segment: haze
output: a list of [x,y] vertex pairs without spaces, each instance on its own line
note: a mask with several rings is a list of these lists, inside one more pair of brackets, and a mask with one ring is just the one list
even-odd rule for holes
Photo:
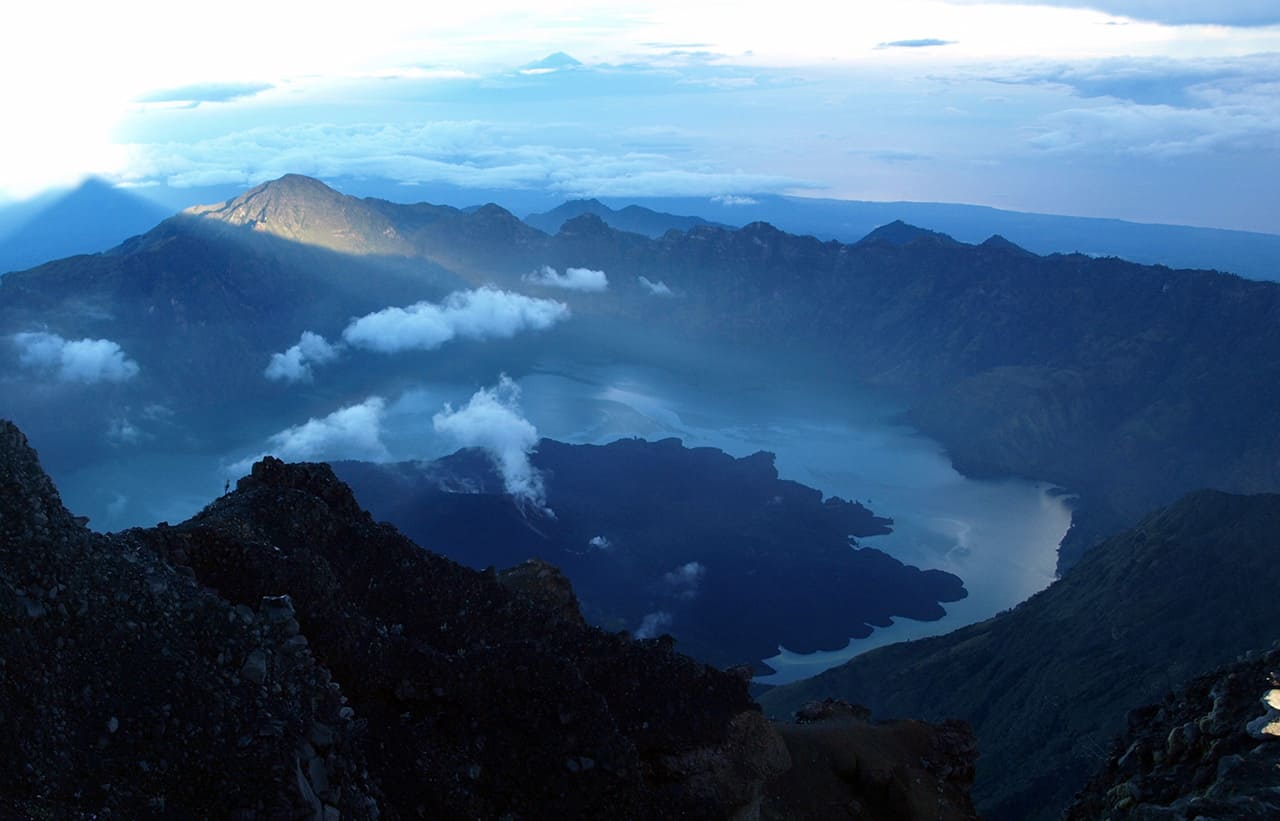
[[741,198],[764,192],[861,199],[967,202],[1013,209],[1280,232],[1274,189],[1280,133],[1280,8],[1265,2],[992,3],[910,1],[885,4],[760,3],[555,3],[532,10],[509,2],[449,8],[382,1],[340,14],[308,5],[232,2],[182,9],[153,1],[91,6],[55,2],[11,10],[0,38],[0,69],[7,77],[4,118],[11,124],[0,151],[0,203],[94,174],[150,192],[197,196],[202,186],[246,186],[290,172],[377,182],[407,200],[441,199],[431,187],[450,186],[483,201],[497,191],[554,201],[579,196],[685,196]]

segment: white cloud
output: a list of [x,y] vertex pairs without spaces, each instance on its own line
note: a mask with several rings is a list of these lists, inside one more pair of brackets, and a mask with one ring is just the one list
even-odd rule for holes
[[760,204],[758,200],[750,196],[734,195],[719,195],[711,198],[713,202],[728,206],[738,206],[755,205]]
[[72,341],[55,334],[40,332],[17,333],[13,338],[20,349],[19,362],[28,368],[54,372],[60,381],[90,384],[102,382],[124,382],[139,374],[139,365],[133,360],[128,358],[118,344],[106,339],[84,339]]
[[691,600],[697,596],[699,586],[706,573],[706,567],[699,562],[694,561],[679,566],[664,575],[663,580],[669,586],[676,597],[683,600]]
[[346,342],[356,347],[386,353],[414,350],[433,350],[456,337],[483,339],[492,337],[507,338],[526,330],[544,330],[569,316],[569,307],[558,301],[531,297],[486,287],[452,294],[442,303],[420,302],[406,308],[390,307],[353,320],[342,333]]
[[532,273],[523,276],[524,281],[541,286],[585,292],[602,292],[608,289],[608,280],[604,271],[581,268],[567,268],[562,275],[554,268],[545,265]]
[[652,281],[643,276],[639,276],[637,281],[651,294],[657,296],[674,296],[673,291],[662,281]]
[[672,624],[673,619],[670,613],[663,611],[657,611],[645,615],[640,625],[634,633],[634,638],[643,639],[653,638]]
[[131,145],[127,180],[162,180],[175,188],[219,184],[253,185],[293,172],[328,179],[350,176],[393,179],[404,183],[445,184],[469,188],[545,189],[570,198],[605,196],[712,196],[721,194],[776,193],[814,186],[814,182],[785,175],[720,169],[705,161],[691,162],[676,152],[618,149],[615,125],[566,131],[563,123],[550,121],[444,120],[425,124],[393,122],[342,124],[316,122],[285,126],[263,126],[227,132],[185,142],[139,142]]
[[608,550],[612,548],[612,542],[607,537],[601,536],[593,536],[588,542],[590,547],[601,550]]
[[358,404],[344,407],[322,418],[313,418],[302,424],[288,428],[270,437],[267,450],[259,455],[242,460],[230,466],[230,470],[243,472],[268,453],[286,461],[313,461],[351,459],[384,461],[391,457],[382,440],[382,426],[386,404],[384,398],[373,396]]
[[[1171,25],[1205,24],[1231,26],[1263,26],[1280,24],[1280,11],[1273,0],[1217,0],[1211,3],[1200,0],[1021,0],[1020,5],[1041,5],[1096,9],[1105,13],[1141,20],[1148,20]],[[988,4],[991,0],[949,0],[953,3],[973,3]]]
[[309,381],[313,378],[312,366],[327,363],[337,358],[339,351],[322,336],[309,331],[303,331],[299,342],[282,353],[273,354],[267,367],[263,373],[266,378],[273,381]]
[[510,378],[503,374],[496,387],[479,389],[464,406],[456,410],[449,404],[432,418],[435,431],[450,437],[462,447],[480,447],[487,451],[502,476],[506,491],[518,501],[548,515],[554,515],[546,505],[543,477],[532,465],[529,458],[539,439],[535,426],[523,417],[519,403],[520,389]]
[[117,445],[131,445],[139,443],[145,437],[144,433],[127,418],[122,416],[114,419],[108,424],[107,437],[110,442]]

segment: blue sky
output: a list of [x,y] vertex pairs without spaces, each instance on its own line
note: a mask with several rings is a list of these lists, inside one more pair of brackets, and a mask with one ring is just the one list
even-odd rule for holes
[[856,199],[964,202],[1026,210],[1280,232],[1280,3],[1156,1],[978,3],[965,0],[900,0],[893,2],[609,2],[479,3],[464,7],[372,0],[331,12],[324,4],[227,0],[213,6],[144,1],[87,5],[54,1],[13,10],[0,39],[6,131],[0,139],[0,202],[93,174],[138,187],[254,184],[287,172],[404,181],[405,200],[436,182],[471,188],[548,191],[558,196],[739,196],[773,192]]

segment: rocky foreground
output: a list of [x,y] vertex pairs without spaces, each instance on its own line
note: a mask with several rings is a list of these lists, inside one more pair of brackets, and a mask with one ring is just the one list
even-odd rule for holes
[[841,813],[870,818],[970,818],[973,738],[963,725],[871,724],[857,711],[827,707],[803,725],[774,726],[748,696],[745,677],[704,666],[675,652],[669,638],[640,641],[585,626],[571,588],[554,568],[536,561],[499,574],[473,571],[417,547],[388,525],[376,524],[325,465],[288,465],[268,457],[226,495],[184,524],[101,536],[67,511],[19,429],[0,421],[0,816],[9,817],[312,819],[453,817],[822,818]]
[[1197,678],[1184,688],[1168,694],[1162,701],[1129,712],[1127,730],[1116,742],[1106,765],[1078,795],[1065,817],[1071,821],[1115,819],[1280,818],[1280,698],[1280,645],[1265,652],[1255,652],[1213,673]]

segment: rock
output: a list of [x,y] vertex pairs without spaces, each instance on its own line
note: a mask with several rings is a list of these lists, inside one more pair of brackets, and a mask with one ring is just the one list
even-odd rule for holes
[[[1280,766],[1280,744],[1258,743],[1273,740],[1280,729],[1280,693],[1271,675],[1280,663],[1280,649],[1244,654],[1241,661],[1191,681],[1183,691],[1167,695],[1160,709],[1149,708],[1133,712],[1125,736],[1117,743],[1108,762],[1078,795],[1065,817],[1077,820],[1124,817],[1147,818],[1227,818],[1280,817],[1280,794],[1276,794],[1274,773]],[[1259,694],[1266,714],[1257,717]]]
[[1280,736],[1280,689],[1272,689],[1265,693],[1261,700],[1266,711],[1264,715],[1250,722],[1247,726],[1247,730],[1252,737],[1262,740],[1274,740]]
[[240,677],[254,684],[260,685],[264,683],[268,672],[266,653],[260,650],[255,650],[249,654],[240,670]]

